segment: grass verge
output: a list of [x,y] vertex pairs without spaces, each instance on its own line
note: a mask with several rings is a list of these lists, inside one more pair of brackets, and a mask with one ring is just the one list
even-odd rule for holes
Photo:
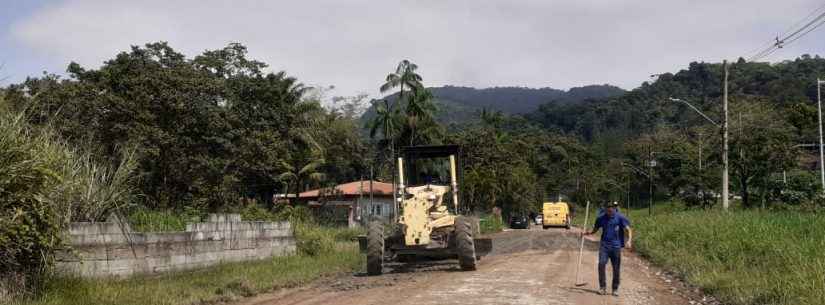
[[825,246],[825,215],[808,214],[795,212],[739,211],[724,213],[719,210],[664,211],[648,217],[647,210],[633,210],[628,213],[635,229],[635,245],[638,252],[656,264],[677,272],[689,282],[716,296],[724,303],[745,305],[758,304],[796,305],[801,304],[825,304],[825,257],[821,254]]
[[260,261],[226,264],[194,271],[179,272],[154,276],[141,276],[120,280],[104,279],[94,280],[70,278],[58,278],[46,281],[44,293],[38,299],[19,301],[13,304],[32,305],[58,304],[62,305],[87,304],[160,304],[164,305],[197,304],[211,304],[227,302],[280,288],[298,286],[312,281],[321,277],[343,272],[351,272],[362,267],[362,256],[358,251],[357,244],[352,242],[337,242],[333,248],[313,255],[297,255],[274,258]]
[[[715,296],[725,304],[744,305],[768,304],[783,305],[804,305],[825,304],[825,257],[821,254],[825,246],[825,215],[787,211],[768,211],[735,209],[726,213],[719,209],[705,210],[686,210],[681,204],[669,202],[656,204],[653,210],[654,215],[650,217],[648,208],[623,211],[631,221],[634,231],[635,250],[653,263],[678,273],[688,282]],[[587,228],[591,228],[595,217],[596,207],[591,207]],[[583,209],[573,220],[580,227],[584,219]]]

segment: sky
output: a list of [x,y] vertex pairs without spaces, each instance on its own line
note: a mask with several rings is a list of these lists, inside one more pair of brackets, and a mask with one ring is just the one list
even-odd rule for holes
[[[650,74],[679,71],[693,61],[715,62],[747,57],[825,3],[821,0],[518,0],[495,1],[469,0],[398,1],[394,0],[317,0],[264,1],[160,0],[127,1],[109,0],[0,0],[0,86],[22,81],[28,76],[39,76],[45,71],[63,75],[69,62],[74,61],[88,68],[96,68],[130,46],[165,40],[174,48],[192,58],[205,50],[218,49],[232,42],[239,42],[249,47],[249,56],[268,63],[271,71],[285,71],[309,86],[335,86],[334,95],[379,94],[378,88],[400,60],[407,59],[417,64],[426,86],[452,85],[478,87],[509,86],[567,88],[592,84],[613,84],[629,90],[650,79]],[[774,62],[794,58],[802,54],[825,54],[825,30],[824,26],[765,59]]]

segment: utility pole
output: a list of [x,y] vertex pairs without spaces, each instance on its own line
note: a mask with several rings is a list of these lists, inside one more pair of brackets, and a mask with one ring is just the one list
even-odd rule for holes
[[374,191],[373,185],[374,177],[374,171],[372,166],[371,165],[370,170],[369,193],[370,191],[369,198],[370,203],[369,206],[369,211],[368,215],[372,215],[372,212],[374,208],[374,195],[373,197]]
[[649,177],[649,215],[652,216],[653,214],[653,203],[654,199],[653,186],[653,168],[654,164],[652,148],[652,144],[649,144],[648,148],[649,156],[648,164],[649,168],[648,179]]
[[723,149],[722,156],[723,162],[722,185],[722,202],[723,208],[726,212],[729,207],[729,179],[728,162],[729,164],[728,155],[728,85],[729,69],[726,59],[723,62],[724,77],[723,94],[723,108],[724,112],[723,129]]
[[700,173],[702,170],[702,159],[703,141],[703,133],[701,132],[698,133],[699,137],[699,155],[698,166]]
[[821,183],[824,193],[825,191],[825,157],[823,157],[823,131],[822,116],[821,93],[821,89],[820,91],[821,84],[825,83],[825,82],[817,78],[817,96],[818,106],[819,128],[819,143],[820,161],[820,165]]

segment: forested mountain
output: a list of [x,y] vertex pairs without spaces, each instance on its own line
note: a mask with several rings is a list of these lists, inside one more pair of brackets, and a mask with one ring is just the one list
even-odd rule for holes
[[[723,64],[717,63],[694,63],[676,73],[664,73],[654,82],[646,83],[622,96],[576,103],[548,103],[524,117],[550,131],[562,133],[584,142],[604,160],[605,166],[614,178],[605,179],[606,184],[615,183],[617,175],[626,175],[625,163],[643,167],[652,158],[657,159],[657,168],[653,172],[657,182],[670,196],[683,196],[686,201],[702,199],[706,205],[709,197],[697,194],[718,192],[721,151],[721,130],[718,125],[723,122],[722,101]],[[819,202],[816,195],[820,187],[809,170],[816,165],[810,152],[798,144],[817,143],[816,79],[825,75],[825,59],[804,55],[796,59],[773,64],[738,61],[729,66],[729,154],[732,191],[743,197],[743,206],[750,207],[758,203],[763,206],[778,202],[793,204]],[[687,101],[709,117],[704,118],[684,103],[670,98]]]
[[[619,96],[625,93],[623,89],[609,85],[591,85],[572,88],[567,91],[550,88],[498,87],[479,89],[468,87],[450,86],[434,87],[428,88],[435,98],[435,103],[438,108],[436,119],[443,124],[467,122],[478,118],[478,114],[484,109],[491,111],[500,111],[506,114],[525,114],[536,110],[540,105],[551,102],[559,104],[567,104],[580,102],[590,99],[600,99]],[[367,120],[375,115],[375,110],[374,106],[368,109],[363,116],[363,121]],[[386,97],[392,102],[397,101],[397,93]]]
[[[602,99],[591,99],[581,103],[548,103],[524,116],[546,128],[577,135],[588,141],[594,140],[606,135],[613,137],[618,134],[635,135],[651,131],[657,126],[664,125],[686,127],[705,124],[706,120],[682,103],[670,101],[671,97],[687,101],[721,123],[722,67],[721,63],[692,62],[687,68],[674,73],[665,73],[652,83],[645,82],[639,87],[623,95]],[[815,127],[816,79],[825,75],[825,59],[804,55],[794,60],[775,64],[763,63],[747,63],[742,60],[730,65],[730,103],[763,101],[776,107],[778,112],[787,119],[788,123],[803,140],[812,141]]]

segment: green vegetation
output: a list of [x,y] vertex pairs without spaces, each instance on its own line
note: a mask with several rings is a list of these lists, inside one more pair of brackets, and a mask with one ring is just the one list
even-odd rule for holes
[[[718,208],[706,210],[687,207],[681,202],[656,202],[654,216],[649,216],[647,208],[624,210],[634,227],[634,246],[636,251],[658,265],[675,272],[688,282],[719,298],[724,304],[747,305],[770,304],[782,305],[801,304],[823,304],[825,297],[821,284],[825,279],[822,271],[825,266],[825,258],[820,254],[825,243],[825,215],[796,211],[746,210],[739,201],[731,211],[727,213]],[[597,208],[591,207],[588,227],[592,227]],[[584,216],[583,208],[574,221],[577,226],[581,226]]]
[[[95,70],[70,63],[66,80],[52,74],[0,89],[0,173],[0,270],[41,276],[48,265],[50,250],[58,246],[61,227],[72,220],[99,220],[118,210],[140,231],[179,230],[189,221],[212,212],[236,212],[251,220],[292,220],[297,229],[299,257],[276,259],[302,261],[323,260],[360,231],[323,229],[307,209],[272,201],[274,193],[289,194],[372,176],[385,181],[396,180],[392,161],[403,146],[414,145],[459,144],[461,148],[461,212],[484,215],[499,207],[504,215],[538,210],[542,200],[565,196],[579,208],[588,200],[595,207],[607,200],[641,208],[650,199],[675,198],[692,208],[715,209],[721,163],[719,129],[682,103],[669,101],[671,96],[689,102],[720,122],[721,64],[696,63],[627,92],[605,85],[561,91],[548,89],[493,88],[483,94],[454,87],[426,88],[415,64],[403,59],[381,85],[381,92],[399,91],[372,105],[373,113],[359,118],[356,110],[365,97],[337,98],[345,106],[322,108],[320,88],[307,88],[285,72],[265,73],[266,64],[246,57],[246,47],[236,43],[189,58],[162,42],[137,46],[119,54]],[[825,206],[813,169],[817,158],[797,144],[816,143],[816,88],[813,80],[825,73],[825,58],[806,56],[776,64],[737,62],[731,67],[730,102],[730,166],[732,193],[740,197],[744,211],[722,216],[701,211],[682,212],[683,206],[657,205],[653,219],[630,210],[640,232],[639,249],[658,262],[684,273],[689,279],[734,304],[815,304],[824,301],[812,285],[824,282],[811,271],[824,269],[814,250],[822,248],[822,217],[785,211],[817,211]],[[238,283],[239,274],[221,267],[208,272],[228,273],[206,292],[193,292],[195,285],[174,282],[175,277],[197,276],[198,272],[162,277],[174,291],[161,289],[146,278],[115,282],[78,281],[72,285],[111,287],[111,302],[131,280],[144,290],[157,289],[190,302],[226,294],[246,294],[279,285],[274,278]],[[60,281],[49,283],[48,294],[87,293],[92,288],[71,290]],[[499,220],[482,222],[484,232],[498,231],[502,225]],[[461,107],[439,107],[439,99],[457,102]],[[467,114],[454,113],[474,109],[473,120],[458,121]],[[298,279],[311,278],[316,266],[305,266],[312,275],[288,275]],[[446,127],[444,116],[457,118]],[[648,181],[654,181],[653,192],[648,191]]]
[[724,303],[748,305],[753,304],[825,304],[825,291],[821,288],[825,279],[825,258],[821,254],[825,238],[825,215],[794,212],[739,211],[727,213],[716,210],[707,211],[697,210],[661,213],[649,218],[646,211],[637,210],[630,214],[636,231],[635,246],[640,253],[648,257],[655,263],[674,270],[683,275],[687,281],[720,298]]
[[32,126],[26,121],[31,112],[26,110],[18,112],[8,111],[0,112],[0,177],[0,295],[6,290],[24,294],[34,291],[38,282],[49,273],[52,263],[51,252],[62,245],[61,231],[71,221],[84,221],[97,220],[120,207],[131,205],[135,162],[132,154],[128,152],[121,155],[121,160],[116,168],[101,166],[86,152],[78,150],[61,140],[49,126],[38,128]]
[[363,256],[359,252],[355,243],[338,243],[332,248],[314,256],[304,255],[288,256],[253,262],[235,263],[194,271],[181,272],[152,276],[142,276],[121,280],[90,280],[61,278],[51,279],[46,282],[45,292],[36,299],[15,303],[21,305],[35,305],[58,304],[62,305],[81,304],[111,304],[123,305],[164,304],[173,305],[196,304],[210,304],[234,300],[279,288],[290,287],[305,284],[320,277],[358,270],[362,267]]
[[[68,65],[69,79],[51,75],[28,79],[23,83],[9,86],[4,95],[12,109],[32,109],[27,121],[36,126],[53,126],[56,135],[73,146],[87,148],[97,161],[114,167],[123,160],[120,148],[134,146],[137,172],[141,178],[135,185],[142,206],[152,209],[182,211],[187,207],[207,211],[238,208],[242,198],[256,198],[260,204],[269,206],[275,193],[296,193],[311,188],[355,180],[363,174],[365,159],[346,156],[365,156],[366,146],[360,136],[356,118],[342,108],[328,109],[321,107],[319,97],[308,93],[317,89],[306,87],[284,72],[265,73],[266,64],[246,57],[246,47],[233,43],[221,49],[208,51],[189,59],[164,42],[136,46],[119,54],[96,69],[86,69],[75,63]],[[352,99],[347,103],[359,103],[360,99]]]
[[492,214],[488,214],[480,217],[480,228],[481,234],[486,234],[500,232],[505,228],[505,224],[501,218],[496,216]]
[[[721,140],[719,129],[683,103],[671,101],[670,96],[689,102],[717,122],[721,122],[722,72],[721,63],[694,63],[675,73],[666,73],[621,96],[572,104],[548,103],[526,116],[529,121],[548,129],[571,135],[585,143],[601,166],[592,174],[593,182],[587,190],[599,200],[624,201],[629,184],[630,194],[644,194],[631,199],[636,202],[648,200],[647,179],[621,163],[645,169],[652,155],[658,166],[653,170],[656,196],[681,199],[693,205],[712,206],[715,202],[709,194],[720,193],[719,184]],[[824,204],[821,199],[808,195],[811,188],[788,190],[795,185],[780,183],[783,171],[806,171],[813,168],[813,154],[795,145],[816,142],[816,78],[825,72],[825,58],[804,55],[799,58],[774,64],[739,61],[730,67],[730,154],[731,191],[742,197],[745,207],[778,207],[800,204],[815,208]],[[794,194],[792,200],[785,201],[790,193]]]

